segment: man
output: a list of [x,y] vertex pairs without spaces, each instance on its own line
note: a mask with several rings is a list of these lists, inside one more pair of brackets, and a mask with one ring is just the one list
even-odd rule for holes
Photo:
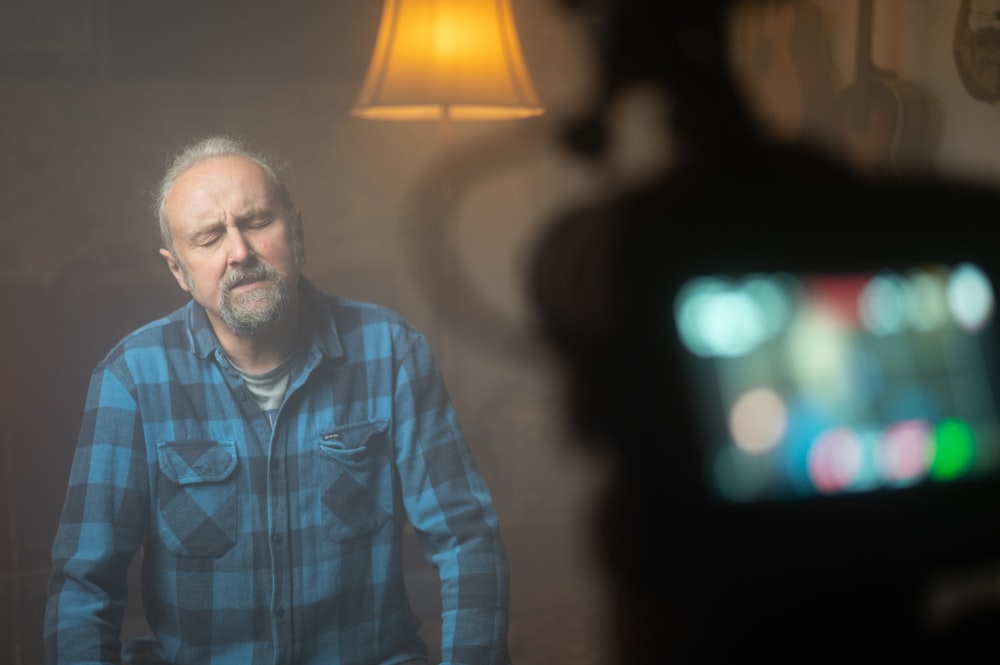
[[[211,665],[424,663],[428,657],[404,589],[401,550],[404,523],[412,523],[426,556],[437,567],[442,585],[442,661],[475,664],[507,664],[508,569],[491,497],[473,461],[424,336],[385,307],[322,295],[301,273],[305,258],[301,218],[272,165],[237,141],[212,136],[181,151],[163,178],[156,203],[165,260],[180,287],[193,298],[187,305],[118,342],[93,373],[62,519],[53,546],[53,567],[46,616],[46,657],[49,664],[131,662]],[[151,635],[120,646],[127,568],[141,547],[143,600]]]

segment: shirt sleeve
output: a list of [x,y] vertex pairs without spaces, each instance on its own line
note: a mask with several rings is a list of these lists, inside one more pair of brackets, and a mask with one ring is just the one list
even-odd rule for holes
[[426,557],[437,567],[441,582],[442,606],[442,662],[482,665],[503,665],[510,662],[507,646],[509,598],[509,569],[490,493],[473,460],[442,379],[425,338],[417,332],[399,362],[395,392],[395,443],[404,503]]
[[127,570],[141,543],[146,518],[147,474],[141,424],[133,392],[105,365],[92,374],[79,438],[71,469],[63,511],[52,547],[52,567],[45,617],[45,656],[47,665],[120,663],[120,633],[127,600]]

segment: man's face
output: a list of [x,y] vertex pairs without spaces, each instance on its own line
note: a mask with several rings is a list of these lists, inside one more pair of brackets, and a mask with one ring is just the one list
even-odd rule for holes
[[209,158],[194,165],[177,178],[166,197],[165,205],[174,251],[160,249],[179,285],[203,306],[216,330],[221,325],[240,336],[252,335],[273,325],[288,311],[303,264],[301,225],[296,213],[286,208],[278,190],[265,171],[253,161],[237,156]]

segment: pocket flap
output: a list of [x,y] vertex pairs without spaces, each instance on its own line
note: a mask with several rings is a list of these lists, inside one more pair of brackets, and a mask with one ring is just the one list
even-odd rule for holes
[[320,449],[334,452],[340,450],[353,450],[362,448],[373,435],[384,433],[388,427],[388,420],[377,420],[375,421],[350,424],[321,431],[318,434]]
[[203,440],[201,441],[174,441],[162,442],[157,445],[158,461],[162,473],[173,482],[181,485],[208,482],[216,482],[226,478],[235,470],[237,458],[235,441],[219,441]]

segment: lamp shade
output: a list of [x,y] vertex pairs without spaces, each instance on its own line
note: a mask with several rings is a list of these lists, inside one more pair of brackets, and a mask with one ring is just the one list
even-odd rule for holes
[[543,112],[525,65],[509,0],[385,0],[375,48],[362,89],[351,114],[358,117],[385,120],[494,120],[530,117]]

